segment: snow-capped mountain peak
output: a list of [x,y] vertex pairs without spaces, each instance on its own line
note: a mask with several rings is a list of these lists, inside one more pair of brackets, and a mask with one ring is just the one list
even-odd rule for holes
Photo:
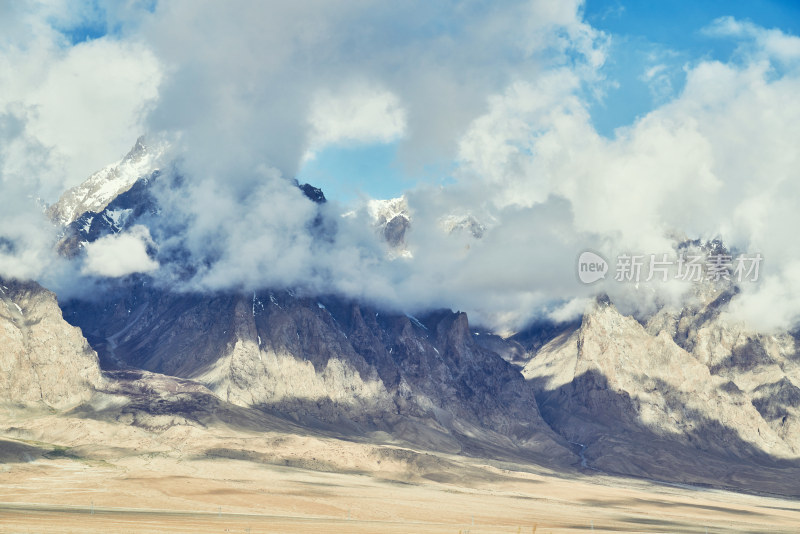
[[412,257],[411,252],[406,248],[405,234],[411,223],[408,205],[405,196],[391,199],[375,199],[368,202],[367,209],[373,225],[392,249],[391,257]]
[[165,151],[166,146],[162,144],[148,144],[144,137],[140,137],[132,149],[121,160],[106,167],[96,172],[81,184],[66,191],[47,211],[52,220],[62,225],[68,225],[86,212],[101,212],[115,198],[129,189],[140,177],[149,175],[158,169],[161,157]]

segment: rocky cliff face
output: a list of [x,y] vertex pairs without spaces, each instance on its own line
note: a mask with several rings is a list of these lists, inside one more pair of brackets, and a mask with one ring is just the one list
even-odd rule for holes
[[287,290],[211,296],[182,295],[154,289],[139,281],[102,301],[74,301],[66,305],[66,317],[85,331],[108,367],[135,368],[196,380],[224,400],[242,406],[257,407],[311,424],[316,421],[385,430],[413,441],[453,450],[495,443],[505,448],[566,458],[564,442],[555,436],[539,415],[533,388],[510,363],[475,343],[464,313],[439,312],[420,319],[386,313],[335,297],[314,298],[298,296]]
[[72,407],[88,399],[102,380],[97,357],[79,330],[64,321],[54,294],[31,282],[25,283],[0,279],[0,367],[0,401],[18,404],[41,404],[60,409]]
[[725,390],[732,395],[744,399],[748,407],[752,406],[760,415],[758,432],[772,440],[774,435],[796,455],[800,454],[800,361],[800,348],[797,337],[790,333],[767,334],[750,331],[745,325],[732,319],[725,311],[727,305],[735,295],[735,291],[727,290],[714,295],[704,305],[680,311],[663,310],[646,324],[649,332],[662,332],[686,350],[714,376],[724,382]]
[[773,477],[773,489],[782,486],[791,487],[793,477],[800,473],[800,440],[796,432],[798,360],[792,336],[765,336],[747,332],[742,325],[731,323],[719,309],[725,301],[714,299],[696,308],[671,312],[663,310],[644,325],[631,317],[622,316],[608,300],[601,300],[584,317],[580,328],[560,334],[536,353],[523,369],[523,375],[535,385],[540,408],[546,421],[565,438],[581,447],[586,467],[621,473],[708,484],[747,484],[770,492],[764,478]]
[[[413,437],[412,441],[427,443],[450,450],[461,450],[466,440],[544,454],[549,448],[564,457],[563,440],[555,436],[539,415],[532,388],[513,365],[474,341],[465,314],[441,312],[416,320],[332,296],[314,297],[283,289],[266,289],[246,294],[236,292],[196,294],[173,292],[140,275],[105,284],[102,293],[89,300],[66,302],[65,315],[71,323],[81,327],[107,369],[139,369],[192,380],[204,385],[224,400],[241,406],[256,407],[313,424],[317,421],[380,429]],[[66,256],[80,256],[82,244],[162,216],[150,191],[156,180],[141,179],[97,214],[87,213],[70,225],[59,247]],[[325,199],[316,188],[298,185],[310,199],[320,204]],[[169,266],[177,272],[193,267],[176,260]]]

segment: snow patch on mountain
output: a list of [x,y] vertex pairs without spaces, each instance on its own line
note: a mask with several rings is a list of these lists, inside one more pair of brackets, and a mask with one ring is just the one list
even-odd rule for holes
[[66,191],[55,204],[51,205],[47,212],[51,219],[62,225],[68,225],[86,212],[100,213],[115,198],[129,189],[140,177],[149,175],[158,170],[161,158],[167,148],[165,144],[148,144],[144,137],[140,137],[129,153],[119,161],[108,166],[94,174],[81,184]]
[[466,233],[477,239],[481,239],[486,231],[486,226],[471,214],[450,214],[439,219],[439,223],[442,229],[448,234]]
[[399,257],[413,257],[406,245],[405,235],[411,223],[411,219],[407,202],[405,196],[391,199],[376,199],[368,201],[367,208],[373,225],[392,249],[392,254]]

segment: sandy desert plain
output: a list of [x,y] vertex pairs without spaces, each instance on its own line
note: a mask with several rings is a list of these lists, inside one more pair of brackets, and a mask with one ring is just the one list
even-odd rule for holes
[[[563,532],[797,532],[800,527],[800,502],[771,495],[754,495],[613,476],[578,467],[553,470],[527,463],[493,460],[417,450],[378,432],[368,440],[334,437],[324,431],[300,433],[290,423],[265,415],[260,423],[271,428],[265,432],[246,431],[248,420],[232,424],[206,418],[201,425],[175,424],[174,416],[153,416],[147,429],[80,413],[60,414],[6,408],[3,413],[5,427],[0,432],[0,532],[50,533],[149,532],[221,533],[307,532],[534,533]],[[163,431],[157,431],[158,417],[167,417]],[[243,410],[241,418],[253,417]]]

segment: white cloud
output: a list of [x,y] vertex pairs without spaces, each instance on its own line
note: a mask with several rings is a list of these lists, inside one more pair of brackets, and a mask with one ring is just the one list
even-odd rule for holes
[[[792,38],[751,27],[727,33],[752,42],[751,52],[730,63],[704,61],[688,66],[685,90],[609,139],[599,135],[592,125],[583,89],[599,79],[597,71],[605,59],[605,37],[580,21],[577,4],[538,3],[485,12],[465,10],[459,23],[477,29],[464,39],[455,33],[419,32],[420,38],[398,42],[385,34],[393,27],[409,30],[404,11],[361,11],[345,1],[336,12],[298,7],[270,10],[274,32],[251,28],[257,12],[233,13],[207,6],[189,11],[179,3],[165,6],[153,28],[161,28],[182,17],[193,18],[206,31],[183,36],[159,31],[155,51],[173,70],[152,123],[185,132],[186,172],[196,178],[192,195],[209,201],[170,204],[192,221],[193,252],[221,259],[199,278],[204,287],[292,283],[341,292],[406,308],[449,306],[467,310],[479,321],[501,327],[514,327],[565,302],[554,314],[567,316],[593,290],[576,283],[573,258],[584,248],[594,248],[610,258],[625,250],[657,255],[672,250],[675,234],[721,238],[743,250],[767,253],[777,261],[800,256],[786,238],[798,167],[796,151],[788,145],[796,138],[798,79],[791,69],[774,74],[769,63],[791,57]],[[423,188],[407,195],[414,222],[406,240],[414,258],[386,262],[384,248],[364,232],[366,215],[340,220],[335,240],[330,245],[307,237],[314,214],[277,175],[292,175],[309,144],[395,139],[400,135],[400,153],[409,161],[457,158],[456,183],[441,190]],[[634,306],[679,299],[689,288],[670,284],[639,291],[603,286]],[[471,214],[488,227],[483,239],[441,232],[436,221],[449,212]],[[271,211],[266,191],[293,209]],[[415,21],[434,15],[437,8],[419,7]],[[386,31],[359,33],[367,22]],[[286,39],[286,31],[299,31],[299,39]],[[264,59],[250,51],[271,50]],[[257,172],[265,163],[276,172]]]
[[44,215],[41,204],[37,197],[39,192],[44,189],[48,178],[58,171],[53,167],[49,149],[24,132],[30,111],[21,106],[10,106],[4,111],[0,110],[0,276],[27,279],[41,275],[52,262],[55,255],[53,248],[56,232]]
[[312,154],[328,145],[349,145],[363,143],[387,143],[398,139],[403,136],[406,128],[406,112],[396,95],[384,89],[375,88],[365,84],[359,84],[334,94],[329,91],[319,91],[312,101],[309,117],[311,128],[309,146]]
[[[581,20],[582,3],[546,1],[444,5],[430,2],[371,4],[348,0],[320,3],[225,3],[197,0],[158,3],[154,13],[105,10],[122,27],[118,35],[70,47],[47,20],[57,2],[42,11],[3,7],[31,29],[20,33],[0,17],[0,115],[6,122],[1,168],[5,203],[19,205],[28,197],[50,197],[57,188],[122,156],[142,128],[177,139],[178,170],[186,176],[184,189],[163,191],[163,210],[187,226],[186,246],[202,268],[192,283],[205,289],[293,285],[357,296],[404,308],[456,307],[491,325],[515,328],[536,314],[569,317],[593,290],[575,282],[574,259],[587,247],[613,258],[620,251],[669,252],[676,234],[722,239],[740,249],[765,255],[764,285],[745,286],[742,301],[759,310],[776,301],[766,323],[788,325],[797,315],[799,245],[793,233],[798,224],[795,198],[800,198],[800,154],[795,147],[800,119],[799,38],[726,17],[713,23],[706,32],[741,44],[731,62],[703,60],[687,65],[685,90],[673,96],[667,71],[655,69],[645,75],[668,101],[607,139],[593,127],[585,94],[596,92],[607,52],[607,37]],[[456,161],[455,183],[442,188],[424,186],[406,195],[413,220],[406,242],[414,257],[390,261],[363,213],[339,219],[335,203],[321,208],[324,219],[291,183],[305,154],[327,144],[397,141],[401,162],[410,170],[432,163]],[[87,248],[87,271],[114,277],[158,267],[146,254],[147,235],[133,233],[106,238]],[[684,289],[671,285],[640,290],[619,289],[621,297],[646,306],[658,299],[679,299]],[[481,240],[465,232],[446,233],[438,222],[449,213],[473,217],[487,227]],[[0,213],[3,226],[24,214],[17,208]],[[0,255],[0,272],[24,254]],[[52,236],[35,231],[41,250]],[[28,267],[42,260],[35,252],[23,261]],[[75,24],[68,15],[58,16],[59,25]],[[14,242],[28,240],[19,230]]]
[[[755,290],[747,291],[731,302],[730,312],[732,316],[743,321],[749,326],[762,331],[781,330],[790,329],[797,326],[800,316],[800,261],[794,259],[789,263],[784,263],[773,273],[763,277],[762,282]],[[786,261],[781,258],[779,261]]]
[[[141,23],[142,33],[167,73],[149,123],[150,129],[180,134],[180,172],[188,177],[184,191],[163,194],[164,211],[189,223],[187,244],[195,259],[210,260],[193,281],[200,288],[255,287],[272,284],[294,284],[325,291],[333,289],[399,306],[451,305],[455,283],[432,289],[423,281],[426,268],[434,269],[437,277],[446,264],[458,269],[464,243],[450,244],[429,233],[431,254],[417,264],[385,263],[385,249],[362,218],[338,222],[334,242],[314,237],[316,209],[284,177],[294,177],[304,155],[327,144],[397,141],[401,163],[410,169],[455,158],[461,136],[475,119],[485,113],[488,96],[502,93],[509,85],[529,86],[554,64],[562,73],[574,68],[568,91],[593,74],[604,59],[604,37],[579,19],[580,4],[544,1],[450,6],[427,2],[365,5],[356,1],[281,4],[252,2],[233,9],[215,2],[160,2],[153,16]],[[507,297],[529,305],[546,300],[530,272],[487,302],[491,270],[488,262],[472,268],[473,275],[488,278],[464,306],[482,302],[488,313],[495,313]],[[321,208],[330,219],[338,219],[335,204]],[[426,216],[435,226],[442,214],[426,209]],[[454,277],[465,284],[469,275]],[[419,208],[420,228],[426,226]]]
[[108,277],[120,277],[135,273],[149,272],[158,269],[159,264],[148,255],[147,246],[154,246],[149,230],[145,227],[140,225],[134,225],[124,233],[107,235],[85,246],[86,256],[83,270],[84,274]]
[[587,298],[573,298],[573,299],[560,306],[548,314],[548,317],[552,320],[558,322],[564,322],[579,319],[583,314],[592,304],[592,300]]
[[[168,70],[159,102],[149,122],[152,129],[183,132],[185,166],[192,174],[212,177],[221,173],[244,188],[254,185],[253,169],[264,163],[294,177],[310,146],[333,142],[385,140],[403,137],[399,152],[406,166],[419,166],[452,158],[460,132],[484,110],[487,95],[502,90],[511,80],[529,78],[551,62],[598,66],[605,56],[599,33],[578,19],[579,2],[519,1],[496,4],[465,4],[456,6],[426,2],[367,4],[354,0],[342,0],[325,3],[301,2],[286,4],[248,2],[236,7],[205,1],[159,3],[154,14],[141,23],[142,33],[155,54]],[[582,62],[565,59],[567,51],[591,58]]]
[[[680,95],[618,132],[614,140],[599,136],[592,126],[584,102],[577,98],[573,71],[553,72],[534,83],[516,84],[491,101],[488,113],[475,121],[461,142],[459,184],[448,195],[473,208],[490,205],[497,221],[487,234],[486,243],[497,240],[500,233],[513,233],[520,245],[530,241],[526,233],[549,232],[557,224],[561,238],[578,242],[590,236],[591,246],[613,259],[622,251],[650,254],[669,253],[674,245],[673,236],[681,234],[708,239],[719,237],[742,252],[763,253],[765,260],[763,284],[743,284],[742,305],[735,307],[736,316],[750,320],[758,327],[791,325],[800,315],[800,282],[795,267],[800,259],[800,246],[791,234],[798,223],[795,199],[800,198],[800,154],[792,147],[798,137],[800,76],[796,70],[775,71],[767,56],[783,61],[788,55],[776,56],[768,40],[759,40],[749,55],[732,62],[702,61],[687,69],[687,85]],[[539,277],[530,283],[544,292],[560,279],[561,298],[580,297],[580,288],[568,285],[576,252],[536,244],[539,254],[558,257],[549,270],[538,261]],[[598,286],[634,307],[645,309],[658,300],[676,302],[690,287],[673,284],[634,288],[601,282]],[[497,296],[510,281],[525,279],[514,262],[526,261],[527,253],[512,245],[493,252],[492,282],[483,295]],[[562,198],[563,210],[573,215],[572,221],[557,217],[520,230],[502,212],[513,206],[526,210],[553,205],[553,198]],[[518,309],[517,320],[523,320],[528,312],[512,299],[505,300],[506,320],[514,321],[511,309]],[[469,290],[467,285],[445,277],[454,296]],[[747,26],[749,34],[763,36],[762,30]],[[794,38],[773,35],[774,41],[787,42]]]
[[704,30],[706,34],[721,37],[747,38],[753,41],[745,47],[746,42],[742,42],[742,51],[757,57],[770,57],[785,63],[794,63],[800,60],[800,37],[787,34],[777,29],[766,29],[748,21],[740,21],[728,15],[715,20]]
[[660,63],[647,68],[639,79],[647,83],[651,94],[655,102],[665,102],[674,95],[674,91],[671,76],[672,73],[667,65]]
[[149,105],[156,96],[162,68],[147,47],[139,42],[109,37],[72,46],[60,30],[78,26],[102,15],[92,6],[56,1],[26,3],[1,3],[0,8],[0,237],[16,245],[0,250],[0,275],[26,278],[40,276],[56,262],[52,249],[55,231],[42,214],[43,203],[52,203],[67,188],[81,182],[91,173],[124,155],[144,127],[143,119]]
[[109,37],[70,46],[63,35],[51,26],[64,19],[58,6],[45,3],[14,11],[16,24],[31,28],[30,33],[12,34],[10,39],[0,42],[0,112],[13,108],[27,109],[25,133],[50,150],[50,157],[59,167],[59,174],[47,176],[42,191],[37,193],[51,203],[63,189],[77,184],[93,172],[126,153],[132,143],[143,131],[145,114],[156,97],[161,77],[161,66],[146,46]]
[[145,46],[120,42],[109,39],[100,39],[79,44],[71,48],[64,54],[52,59],[41,79],[26,88],[26,93],[18,97],[34,110],[34,116],[28,126],[28,132],[46,146],[54,147],[56,153],[64,163],[64,186],[76,185],[93,172],[126,153],[132,143],[144,129],[143,121],[149,106],[156,98],[161,72],[158,62]]

